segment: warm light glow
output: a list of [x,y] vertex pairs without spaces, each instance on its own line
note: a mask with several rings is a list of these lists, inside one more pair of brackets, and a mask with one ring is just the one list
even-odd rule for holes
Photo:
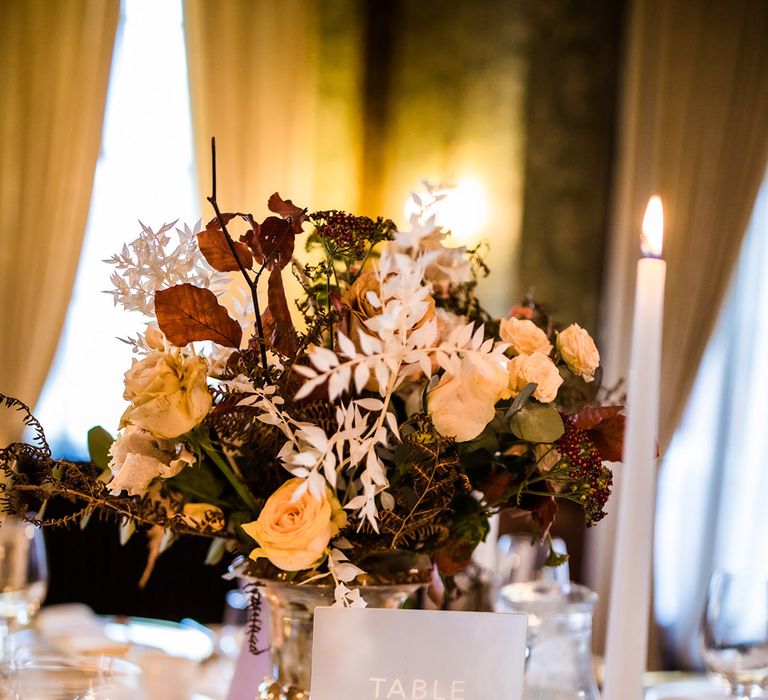
[[[479,242],[490,219],[490,203],[486,189],[477,179],[470,177],[462,177],[456,185],[442,190],[443,197],[428,204],[428,213],[435,215],[435,223],[442,228],[451,232],[452,244],[472,246]],[[405,215],[408,219],[419,210],[410,197],[405,206]],[[420,193],[423,200],[427,198]]]
[[644,256],[660,258],[662,253],[663,239],[663,210],[661,198],[657,195],[653,195],[650,199],[647,206],[642,225],[641,248]]

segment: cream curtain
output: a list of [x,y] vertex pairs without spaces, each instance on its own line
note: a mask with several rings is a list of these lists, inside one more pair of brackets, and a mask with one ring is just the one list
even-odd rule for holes
[[[322,3],[308,0],[184,0],[184,15],[198,176],[203,200],[211,192],[210,137],[217,137],[217,195],[223,211],[247,210],[259,217],[267,213],[265,204],[272,191],[316,209],[344,206],[351,209],[357,206],[360,132],[359,95],[362,68],[359,58],[361,38],[359,22],[354,21],[361,5],[351,0],[334,0]],[[205,201],[202,211],[212,215],[210,207]]]
[[[88,213],[94,171],[101,140],[102,122],[114,40],[119,14],[119,0],[4,0],[0,5],[0,26],[4,30],[0,47],[0,82],[3,86],[0,119],[0,391],[33,405],[37,400],[56,349],[72,287]],[[0,446],[17,437],[20,427],[9,410],[0,411]]]
[[[638,0],[631,9],[610,247],[608,255],[603,328],[607,330],[603,343],[609,382],[626,375],[636,259],[639,255],[639,227],[649,194],[658,193],[663,196],[666,224],[664,257],[669,261],[662,365],[661,446],[664,451],[680,418],[735,263],[768,160],[768,54],[764,37],[768,36],[768,4],[761,0]],[[597,622],[599,647],[607,604],[614,521],[610,518],[596,531],[591,548],[591,583],[603,596]]]

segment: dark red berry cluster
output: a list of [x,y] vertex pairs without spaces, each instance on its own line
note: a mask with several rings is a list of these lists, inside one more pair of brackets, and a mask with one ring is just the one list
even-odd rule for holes
[[312,213],[311,218],[316,227],[315,233],[330,244],[331,249],[348,257],[361,258],[366,255],[371,246],[381,241],[391,239],[396,228],[393,221],[379,217],[374,220],[368,217],[349,214],[338,210],[329,210]]
[[579,501],[584,510],[587,526],[592,526],[605,516],[604,508],[609,496],[612,483],[612,472],[605,467],[598,451],[586,432],[577,428],[573,417],[563,416],[565,431],[557,441],[557,448],[562,457],[561,463],[566,470],[568,477],[568,481],[564,491]]

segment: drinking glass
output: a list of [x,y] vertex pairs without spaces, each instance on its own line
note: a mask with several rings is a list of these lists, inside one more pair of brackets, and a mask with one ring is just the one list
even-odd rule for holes
[[47,566],[44,543],[41,531],[36,526],[10,516],[1,516],[0,521],[0,658],[7,658],[7,643],[9,628],[15,624],[27,624],[38,609],[47,591]]
[[737,574],[718,571],[711,578],[706,601],[701,630],[701,644],[703,657],[708,669],[727,684],[732,698],[744,698],[763,697],[762,683],[768,678],[768,579],[752,574]]
[[142,673],[138,666],[120,659],[105,657],[29,657],[15,660],[6,671],[4,682],[5,686],[5,696],[10,700],[145,700],[145,693],[142,681]]

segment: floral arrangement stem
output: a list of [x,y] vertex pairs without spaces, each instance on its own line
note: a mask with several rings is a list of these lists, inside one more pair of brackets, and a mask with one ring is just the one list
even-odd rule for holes
[[213,447],[207,438],[198,440],[200,447],[219,469],[227,480],[233,487],[244,503],[252,510],[257,510],[257,505],[256,501],[243,482],[239,480],[230,467],[222,457]]

